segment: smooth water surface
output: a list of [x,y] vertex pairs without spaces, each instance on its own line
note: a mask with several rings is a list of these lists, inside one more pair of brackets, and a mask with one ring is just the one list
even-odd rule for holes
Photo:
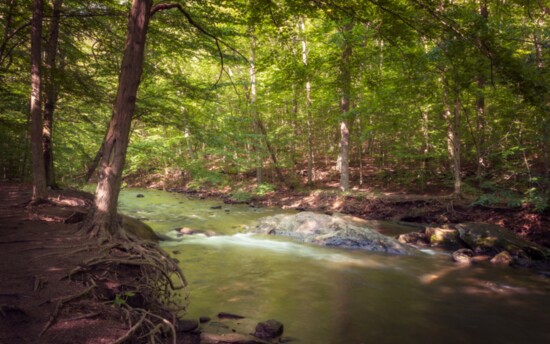
[[[131,189],[121,191],[120,210],[129,215],[140,218],[162,234],[179,227],[216,231],[224,236],[209,237],[198,235],[187,236],[176,242],[163,242],[164,248],[179,260],[190,285],[191,297],[189,317],[212,316],[223,311],[247,316],[242,323],[245,331],[252,332],[255,322],[275,318],[284,323],[286,336],[298,338],[300,343],[450,343],[550,343],[550,281],[529,271],[482,264],[464,267],[451,262],[448,255],[429,251],[410,257],[318,247],[285,240],[239,233],[244,226],[253,224],[258,218],[284,212],[276,209],[257,209],[242,205],[225,205],[220,201],[190,199],[183,195],[152,190]],[[373,222],[373,226],[386,234],[415,230],[382,222]],[[210,209],[222,205],[221,209]]]

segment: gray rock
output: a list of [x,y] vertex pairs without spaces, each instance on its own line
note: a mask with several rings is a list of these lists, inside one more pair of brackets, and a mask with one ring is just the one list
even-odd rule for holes
[[463,247],[458,230],[453,228],[428,227],[425,232],[428,239],[431,245],[451,250],[455,250]]
[[123,228],[128,232],[133,234],[141,239],[153,241],[157,242],[159,241],[159,237],[150,226],[135,218],[122,214],[118,214]]
[[203,344],[267,344],[268,342],[264,341],[253,336],[237,333],[229,333],[219,334],[215,333],[203,332],[200,337],[200,343]]
[[310,212],[301,212],[297,214],[281,214],[261,219],[257,225],[247,230],[255,233],[273,235],[287,236],[304,242],[327,246],[358,249],[396,254],[412,254],[416,251],[413,248],[399,242],[393,238],[383,235],[367,226],[367,222],[361,219],[355,217],[338,214],[329,215]]
[[196,320],[184,319],[178,319],[176,322],[176,330],[179,332],[189,332],[193,331],[197,329],[200,323]]
[[505,251],[502,251],[493,257],[490,261],[491,263],[501,265],[511,265],[514,259],[509,252]]
[[452,253],[452,257],[455,262],[463,264],[469,264],[472,262],[472,258],[474,254],[472,250],[464,248],[456,251]]
[[417,232],[412,232],[408,233],[400,234],[397,239],[400,243],[413,245],[418,246],[428,246],[429,242],[427,235],[425,233]]
[[508,251],[512,256],[523,257],[527,257],[533,260],[542,260],[550,258],[550,250],[544,247],[526,240],[520,237],[511,231],[492,224],[474,223],[464,223],[455,225],[460,234],[460,238],[477,254],[484,254],[495,255],[503,251]]
[[278,337],[282,335],[284,329],[283,324],[276,320],[271,319],[266,321],[258,323],[255,329],[254,337],[255,336],[262,339],[272,339]]

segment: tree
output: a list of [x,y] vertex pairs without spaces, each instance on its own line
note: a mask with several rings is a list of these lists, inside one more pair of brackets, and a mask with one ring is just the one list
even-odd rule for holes
[[53,128],[53,118],[59,92],[59,88],[56,83],[56,61],[59,33],[59,26],[61,11],[63,0],[55,0],[53,6],[52,16],[50,24],[50,30],[45,51],[45,64],[46,68],[45,79],[45,99],[43,115],[43,125],[42,138],[46,180],[47,186],[53,188],[57,187],[55,180],[52,142]]
[[343,27],[341,33],[343,36],[343,41],[340,65],[340,90],[341,94],[340,105],[341,114],[340,125],[340,153],[339,157],[340,177],[340,190],[345,192],[349,190],[349,144],[350,140],[349,136],[350,116],[351,86],[351,61],[352,49],[351,36],[353,27],[353,23],[346,23]]
[[128,20],[127,35],[119,79],[117,94],[113,108],[111,120],[104,140],[103,149],[98,175],[98,183],[95,194],[94,205],[86,221],[86,225],[93,236],[113,235],[127,237],[117,221],[117,205],[121,184],[123,171],[129,140],[131,122],[135,109],[138,87],[140,83],[143,67],[145,45],[147,31],[151,14],[152,0],[133,0]]
[[32,18],[31,41],[31,94],[30,101],[31,123],[32,162],[33,178],[33,189],[32,202],[37,203],[44,202],[47,198],[46,178],[45,174],[44,161],[42,146],[42,106],[41,89],[42,85],[41,64],[41,38],[42,28],[43,6],[42,0],[34,0],[34,4]]
[[302,60],[303,64],[306,69],[306,81],[305,85],[306,97],[306,105],[307,127],[307,161],[308,165],[307,170],[307,183],[312,184],[314,180],[314,169],[313,164],[314,160],[313,153],[313,123],[311,109],[312,104],[311,91],[311,82],[308,69],[307,71],[308,62],[307,58],[308,56],[308,52],[306,38],[306,27],[304,18],[300,16],[299,23],[299,27],[301,35],[302,53]]

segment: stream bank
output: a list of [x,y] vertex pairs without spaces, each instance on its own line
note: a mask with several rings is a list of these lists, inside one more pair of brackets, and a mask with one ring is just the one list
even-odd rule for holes
[[221,198],[227,203],[245,203],[255,207],[274,207],[304,211],[312,211],[330,214],[337,213],[352,215],[367,220],[377,220],[414,223],[426,225],[440,225],[473,222],[493,224],[509,230],[526,239],[550,249],[550,211],[539,213],[526,205],[511,207],[503,204],[495,206],[474,205],[475,198],[465,198],[457,199],[441,193],[425,194],[414,194],[394,192],[368,193],[362,192],[353,192],[345,194],[329,189],[320,189],[299,191],[288,189],[283,189],[267,193],[263,195],[253,195],[245,201],[235,199],[230,190],[221,191],[205,187],[198,189],[190,189],[183,187],[173,187],[166,191],[183,193],[191,197],[200,199]]

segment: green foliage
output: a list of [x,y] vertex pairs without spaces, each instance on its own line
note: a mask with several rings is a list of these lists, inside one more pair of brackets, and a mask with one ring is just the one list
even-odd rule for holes
[[263,196],[269,193],[274,192],[276,188],[275,187],[273,184],[266,183],[262,183],[255,188],[255,194],[259,196]]
[[550,206],[550,196],[549,192],[539,187],[532,187],[521,193],[515,192],[509,189],[503,188],[491,181],[485,181],[481,186],[485,193],[480,196],[472,205],[496,206],[504,204],[511,207],[518,207],[523,204],[529,206],[536,212],[541,213],[546,211]]
[[113,301],[113,305],[117,307],[119,307],[127,303],[128,299],[136,295],[134,292],[132,292],[126,291],[128,292],[119,293],[115,295],[115,299]]
[[[339,148],[340,97],[342,92],[339,73],[344,41],[353,47],[349,63],[351,108],[345,119],[350,122],[352,167],[356,169],[359,150],[371,177],[389,186],[422,187],[429,184],[452,184],[447,143],[449,121],[440,114],[459,100],[462,175],[475,175],[480,152],[485,163],[482,175],[491,181],[514,180],[498,187],[484,188],[478,204],[530,204],[540,212],[548,207],[546,189],[532,182],[532,177],[543,175],[550,130],[547,99],[549,70],[544,48],[548,46],[546,12],[534,2],[510,1],[505,8],[498,2],[487,1],[489,17],[481,16],[478,1],[453,2],[435,10],[430,3],[390,1],[385,5],[361,1],[323,4],[290,0],[254,4],[241,1],[200,1],[187,8],[196,23],[208,32],[223,39],[217,42],[192,26],[178,11],[162,11],[154,16],[147,39],[146,59],[126,162],[125,176],[174,178],[192,188],[207,186],[223,187],[236,179],[250,179],[257,167],[274,170],[273,152],[290,185],[299,187],[295,169],[305,169],[308,153],[308,133],[311,129],[315,167],[325,169],[335,161]],[[57,178],[67,183],[83,176],[94,158],[105,133],[115,95],[129,3],[109,0],[84,4],[73,0],[64,2],[64,13],[100,12],[108,15],[64,17],[60,29],[58,82],[59,94],[54,120],[54,156]],[[0,88],[0,168],[2,178],[28,178],[30,150],[28,139],[28,31],[24,28],[0,43]],[[30,7],[0,3],[0,17],[13,19],[0,21],[0,32],[11,32],[28,22]],[[252,34],[255,41],[256,103],[250,104],[250,63]],[[265,195],[276,188],[270,179],[249,194]],[[482,94],[485,106],[483,116],[478,116],[477,103]],[[311,105],[306,99],[306,84],[311,83]],[[266,130],[265,135],[258,130],[256,112]],[[353,22],[353,28],[345,33],[341,26]]]
[[535,212],[542,213],[550,208],[550,194],[548,191],[544,191],[534,187],[532,187],[525,191],[523,199],[524,202],[532,206],[532,207]]
[[249,192],[240,190],[231,193],[231,198],[238,202],[245,203],[247,203],[251,201],[253,197],[253,195]]

